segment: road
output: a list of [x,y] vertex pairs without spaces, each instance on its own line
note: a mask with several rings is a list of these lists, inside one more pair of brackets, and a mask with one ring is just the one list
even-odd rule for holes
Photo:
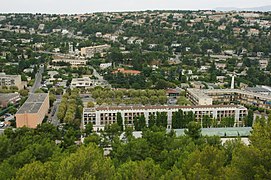
[[105,81],[103,77],[104,76],[102,76],[98,73],[94,67],[90,66],[89,66],[92,70],[93,68],[93,75],[100,81]]
[[61,100],[62,96],[61,95],[57,95],[56,98],[56,100],[53,105],[51,109],[51,111],[48,118],[48,122],[54,125],[54,126],[58,126],[60,123],[60,122],[57,117],[57,114],[58,110]]
[[42,74],[44,71],[44,66],[40,66],[40,67],[38,71],[35,76],[35,81],[33,85],[30,89],[30,93],[34,93],[36,90],[40,88],[42,79]]
[[86,105],[87,107],[87,103],[91,101],[91,102],[95,102],[95,99],[90,96],[92,95],[88,94],[80,94],[81,99],[85,107]]
[[97,81],[103,82],[104,85],[110,87],[112,86],[105,80],[104,80],[103,76],[99,74],[93,66],[89,66],[92,70],[93,68],[93,76],[94,76],[99,80]]

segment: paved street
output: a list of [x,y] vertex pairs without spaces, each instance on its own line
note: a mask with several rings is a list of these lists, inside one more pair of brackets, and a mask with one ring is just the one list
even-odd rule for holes
[[30,89],[30,93],[34,93],[36,90],[40,88],[42,79],[42,73],[44,72],[44,68],[45,67],[41,66],[36,74],[35,79],[35,81],[33,85]]
[[93,74],[99,81],[104,83],[106,86],[111,87],[111,85],[102,77],[104,76],[102,76],[98,73],[94,67],[90,66],[89,66],[92,70],[93,68]]
[[56,96],[56,100],[53,105],[51,109],[51,111],[48,118],[48,122],[54,125],[54,126],[58,126],[60,123],[60,122],[57,117],[57,114],[58,110],[61,100],[62,96],[58,95]]

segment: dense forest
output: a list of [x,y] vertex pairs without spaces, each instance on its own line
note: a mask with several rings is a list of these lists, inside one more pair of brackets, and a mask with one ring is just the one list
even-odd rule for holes
[[[201,135],[200,125],[194,122],[190,122],[184,136],[176,137],[174,132],[167,132],[164,128],[156,126],[142,130],[142,138],[136,138],[132,136],[132,129],[126,128],[125,132],[121,136],[121,129],[116,123],[108,127],[99,135],[91,132],[91,127],[87,127],[85,132],[81,132],[86,136],[83,144],[74,142],[80,137],[80,131],[75,131],[70,127],[65,127],[59,131],[52,125],[45,123],[41,125],[36,129],[20,128],[14,131],[11,129],[6,129],[4,135],[0,135],[0,179],[71,179],[271,179],[271,118],[268,121],[262,119],[258,119],[249,138],[250,142],[249,146],[243,144],[240,138],[228,141],[222,145],[220,137],[214,136],[207,137]],[[103,150],[107,147],[113,148],[108,155],[104,155]]]

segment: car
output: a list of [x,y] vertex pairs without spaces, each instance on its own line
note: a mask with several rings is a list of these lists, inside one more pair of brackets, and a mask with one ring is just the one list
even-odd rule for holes
[[0,122],[0,128],[4,127],[5,126],[5,122]]

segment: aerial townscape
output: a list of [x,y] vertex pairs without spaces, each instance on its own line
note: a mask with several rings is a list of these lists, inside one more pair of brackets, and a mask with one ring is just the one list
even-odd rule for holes
[[271,11],[259,11],[171,10],[148,10],[144,11],[104,12],[77,14],[13,13],[0,13],[0,180],[15,179],[25,180],[50,179],[129,179],[137,180],[178,179],[271,179]]

